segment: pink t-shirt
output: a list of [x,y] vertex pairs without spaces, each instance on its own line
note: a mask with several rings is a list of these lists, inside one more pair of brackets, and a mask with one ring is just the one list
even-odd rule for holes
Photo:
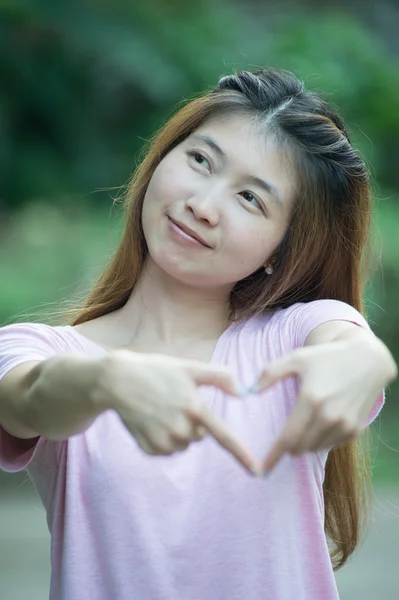
[[[0,429],[0,467],[11,472],[27,468],[46,509],[51,538],[51,600],[334,600],[338,595],[325,537],[322,486],[327,452],[284,458],[266,479],[254,479],[234,459],[210,437],[191,445],[186,451],[166,457],[156,457],[144,454],[114,411],[107,411],[84,433],[62,442],[53,442],[41,438],[33,450],[19,451],[12,436]],[[368,327],[363,317],[349,305],[336,301],[322,300],[268,313],[231,326],[218,340],[211,363],[230,365],[241,384],[249,386],[267,363],[303,345],[307,336],[316,326],[331,320],[346,320]],[[298,382],[292,377],[261,394],[235,400],[210,387],[202,388],[204,400],[258,457],[262,457],[282,429],[295,402]],[[105,351],[70,327],[55,327],[39,324],[17,324],[0,329],[0,378],[13,368],[27,361],[40,360],[65,351],[101,356]],[[370,421],[378,414],[383,401],[381,396],[370,416]]]

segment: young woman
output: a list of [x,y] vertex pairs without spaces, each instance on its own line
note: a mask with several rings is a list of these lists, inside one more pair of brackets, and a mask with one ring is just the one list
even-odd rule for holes
[[383,387],[396,376],[396,367],[388,350],[370,331],[362,315],[362,261],[369,227],[370,193],[367,169],[350,141],[342,121],[326,102],[306,90],[291,73],[269,69],[223,77],[215,90],[187,104],[159,131],[131,182],[126,194],[126,227],[119,249],[70,327],[23,323],[0,329],[0,466],[11,471],[27,468],[44,503],[52,539],[51,600],[206,600],[215,599],[332,600],[338,598],[332,567],[342,566],[357,545],[362,512],[356,437],[381,409]]

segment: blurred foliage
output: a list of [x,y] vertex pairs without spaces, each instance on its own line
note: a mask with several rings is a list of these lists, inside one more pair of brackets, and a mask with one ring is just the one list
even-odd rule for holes
[[[242,2],[230,3],[207,0],[190,3],[183,0],[148,0],[143,2],[100,0],[40,1],[18,0],[3,2],[0,27],[2,83],[0,93],[0,175],[3,183],[0,195],[0,276],[2,283],[0,321],[17,320],[20,313],[69,295],[77,285],[93,278],[116,242],[109,238],[110,192],[106,189],[123,185],[133,168],[141,145],[171,113],[173,104],[214,86],[222,74],[269,65],[295,70],[310,88],[323,90],[349,124],[353,140],[371,167],[376,203],[374,237],[374,254],[379,268],[367,293],[369,316],[375,332],[383,338],[399,361],[399,237],[397,233],[399,221],[397,157],[399,153],[399,73],[397,58],[388,53],[383,40],[347,13],[321,9],[310,14],[292,9],[285,13],[283,2],[270,18],[270,7],[259,1],[255,19]],[[398,384],[392,386],[390,413],[398,408]]]
[[4,10],[1,30],[3,46],[0,56],[2,76],[1,107],[2,172],[5,182],[0,201],[7,206],[17,206],[36,197],[54,197],[67,193],[79,194],[124,182],[133,165],[133,156],[142,143],[165,118],[175,103],[215,84],[221,74],[242,68],[270,65],[293,69],[309,86],[326,90],[352,126],[355,140],[371,163],[379,184],[399,188],[395,157],[399,151],[399,73],[397,65],[384,49],[383,42],[346,15],[331,13],[297,17],[293,14],[278,21],[271,32],[261,20],[250,19],[243,9],[209,1],[186,3],[182,0],[149,0],[145,3],[76,1],[63,2],[49,1],[16,3]]

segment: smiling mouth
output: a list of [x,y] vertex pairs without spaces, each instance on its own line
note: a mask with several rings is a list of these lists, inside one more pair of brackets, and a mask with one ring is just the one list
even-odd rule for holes
[[193,245],[200,246],[207,248],[211,248],[211,246],[196,232],[184,224],[180,222],[175,220],[169,216],[168,217],[169,223],[171,228],[174,233],[187,240],[187,242],[191,241]]

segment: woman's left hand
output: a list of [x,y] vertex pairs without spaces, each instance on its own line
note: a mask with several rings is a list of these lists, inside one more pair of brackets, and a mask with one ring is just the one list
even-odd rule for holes
[[[262,475],[271,470],[285,453],[296,455],[306,452],[329,448],[349,442],[361,433],[373,407],[386,385],[396,377],[396,366],[390,353],[383,343],[371,333],[355,326],[349,325],[351,335],[353,326],[358,330],[354,335],[328,342],[309,344],[272,363],[261,373],[256,386],[256,392],[260,392],[271,386],[279,380],[291,376],[298,376],[300,386],[296,405],[289,418],[283,431],[261,464]],[[327,323],[318,329],[326,331]]]

